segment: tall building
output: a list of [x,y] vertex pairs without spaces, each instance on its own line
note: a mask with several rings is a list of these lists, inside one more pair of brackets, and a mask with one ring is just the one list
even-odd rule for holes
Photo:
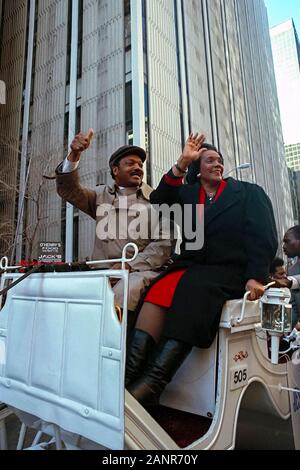
[[300,128],[299,124],[300,108],[300,45],[297,33],[292,19],[289,20],[276,26],[271,29],[271,39],[274,62],[275,74],[277,86],[281,116],[287,163],[290,168],[296,171],[300,171]]
[[19,235],[16,246],[17,259],[27,246],[27,256],[34,254],[37,241],[64,241],[67,232],[67,257],[71,258],[73,237],[73,257],[83,259],[91,254],[95,228],[92,219],[65,206],[56,195],[53,182],[41,178],[42,174],[52,174],[56,164],[66,155],[68,144],[78,129],[95,128],[94,142],[82,159],[80,171],[82,184],[92,187],[109,180],[108,158],[117,147],[127,142],[145,146],[148,152],[147,181],[154,187],[179,155],[189,131],[201,131],[225,154],[227,172],[243,163],[251,162],[251,169],[235,175],[263,186],[272,200],[280,238],[293,221],[288,176],[285,160],[266,8],[262,0],[16,0],[0,0],[1,22],[1,44],[0,77],[7,84],[7,105],[0,108],[0,123],[4,144],[0,158],[1,168],[6,168],[5,177],[9,184],[0,206],[0,216],[17,222],[20,235],[26,229],[27,242]]

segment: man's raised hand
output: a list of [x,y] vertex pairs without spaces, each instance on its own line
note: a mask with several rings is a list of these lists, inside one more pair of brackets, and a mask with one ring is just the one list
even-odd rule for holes
[[80,160],[80,156],[82,152],[86,150],[89,147],[93,137],[94,133],[93,129],[91,128],[90,127],[86,135],[82,133],[77,134],[74,138],[71,144],[71,151],[69,155],[68,156],[68,160],[74,162],[76,162]]

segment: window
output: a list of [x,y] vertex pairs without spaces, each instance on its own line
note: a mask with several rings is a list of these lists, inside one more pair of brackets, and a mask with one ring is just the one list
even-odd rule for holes
[[126,49],[130,48],[131,44],[131,17],[130,0],[124,0],[124,31],[125,45],[125,49]]
[[66,62],[67,60],[66,67],[66,83],[69,84],[70,80],[70,75],[71,55],[71,38],[72,18],[72,0],[68,0],[68,17],[67,36],[67,57]]
[[128,82],[132,80],[132,65],[131,58],[132,60],[131,53],[131,49],[128,49],[125,53],[125,81]]
[[133,117],[132,112],[132,83],[131,81],[125,84],[125,119],[126,125],[130,123],[132,124]]
[[79,0],[78,11],[78,46],[77,67],[77,78],[80,78],[82,75],[82,52],[83,32],[83,0]]
[[76,262],[78,261],[79,251],[79,216],[78,209],[76,210],[75,208],[73,223],[73,261]]

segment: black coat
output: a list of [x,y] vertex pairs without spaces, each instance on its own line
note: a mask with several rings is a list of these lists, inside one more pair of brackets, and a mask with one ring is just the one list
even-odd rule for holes
[[[184,267],[188,268],[177,286],[172,305],[166,316],[164,335],[204,348],[210,347],[219,325],[222,308],[227,299],[242,298],[247,280],[254,279],[265,282],[268,277],[270,264],[275,256],[277,248],[277,235],[272,206],[270,200],[261,187],[229,178],[225,189],[217,201],[205,209],[204,224],[204,247],[196,251],[184,249],[187,241],[183,240],[181,254],[169,269],[154,281],[152,285],[169,272]],[[163,177],[158,187],[150,196],[150,203],[171,205],[178,202],[182,207],[186,204],[192,205],[194,229],[196,222],[200,220],[197,215],[199,200],[200,183],[176,187],[166,184]]]

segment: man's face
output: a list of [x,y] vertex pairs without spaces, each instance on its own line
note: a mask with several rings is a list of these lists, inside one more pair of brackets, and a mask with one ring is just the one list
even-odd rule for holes
[[113,173],[115,177],[115,181],[118,186],[125,187],[137,187],[141,186],[144,174],[143,169],[143,163],[140,157],[136,155],[129,155],[124,157],[118,162],[118,166],[113,166]]
[[296,238],[293,231],[288,231],[285,235],[283,241],[283,250],[286,255],[290,258],[297,257],[295,256],[300,256],[300,240]]
[[278,266],[275,268],[275,272],[272,277],[272,278],[277,279],[285,279],[287,276],[284,266]]

